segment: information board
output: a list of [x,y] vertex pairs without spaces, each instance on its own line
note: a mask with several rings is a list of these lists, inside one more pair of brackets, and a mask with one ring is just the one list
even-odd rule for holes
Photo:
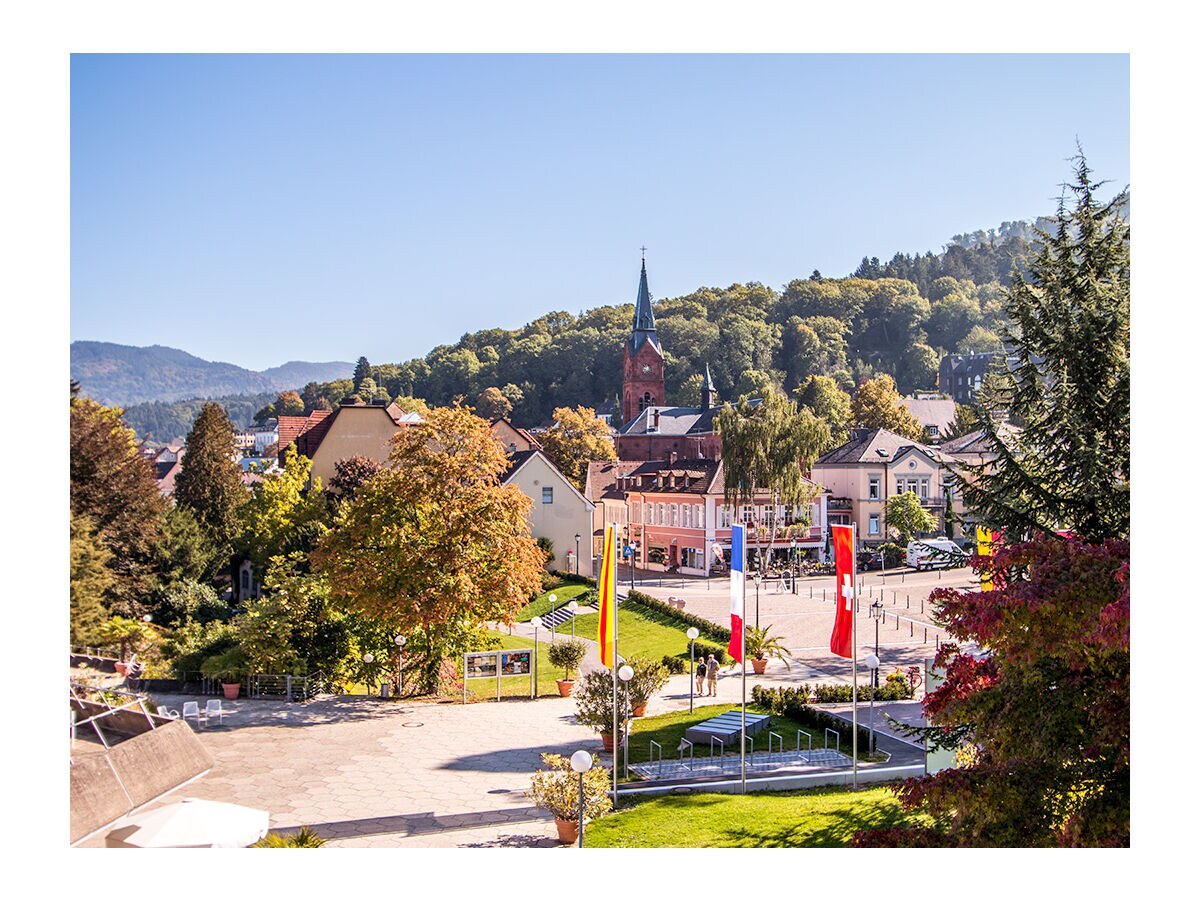
[[526,649],[480,651],[464,654],[463,702],[467,703],[467,688],[466,683],[468,679],[492,678],[496,680],[497,701],[501,698],[501,678],[505,676],[515,676],[528,675],[530,680],[530,697],[535,697],[534,664],[534,650]]

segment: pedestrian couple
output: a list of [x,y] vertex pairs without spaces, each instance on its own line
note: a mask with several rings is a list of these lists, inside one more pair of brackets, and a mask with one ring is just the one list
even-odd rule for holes
[[710,653],[706,659],[702,657],[696,668],[696,691],[698,695],[715,697],[719,666],[714,654]]

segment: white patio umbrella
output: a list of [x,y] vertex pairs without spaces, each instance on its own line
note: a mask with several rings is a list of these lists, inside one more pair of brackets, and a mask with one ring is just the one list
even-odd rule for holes
[[246,847],[265,836],[269,827],[268,811],[238,805],[193,798],[186,798],[177,802],[129,817],[125,825],[110,832],[106,837],[106,847],[169,848],[204,847]]

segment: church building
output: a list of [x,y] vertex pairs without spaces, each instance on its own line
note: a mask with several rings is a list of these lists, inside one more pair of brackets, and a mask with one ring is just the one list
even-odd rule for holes
[[664,354],[657,332],[648,285],[646,265],[643,257],[632,331],[623,351],[622,424],[614,440],[617,455],[621,460],[643,460],[666,459],[673,454],[676,458],[719,459],[721,450],[720,436],[714,429],[713,420],[719,409],[715,387],[707,367],[701,408],[665,406]]

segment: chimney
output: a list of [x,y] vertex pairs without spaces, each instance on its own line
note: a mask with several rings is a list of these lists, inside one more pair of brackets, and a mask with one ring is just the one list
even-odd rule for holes
[[676,462],[678,458],[678,453],[674,450],[670,450],[672,451],[668,451],[667,458],[668,464],[673,466]]
[[652,427],[656,430],[658,430],[660,426],[660,412],[656,407],[653,411],[653,425]]

